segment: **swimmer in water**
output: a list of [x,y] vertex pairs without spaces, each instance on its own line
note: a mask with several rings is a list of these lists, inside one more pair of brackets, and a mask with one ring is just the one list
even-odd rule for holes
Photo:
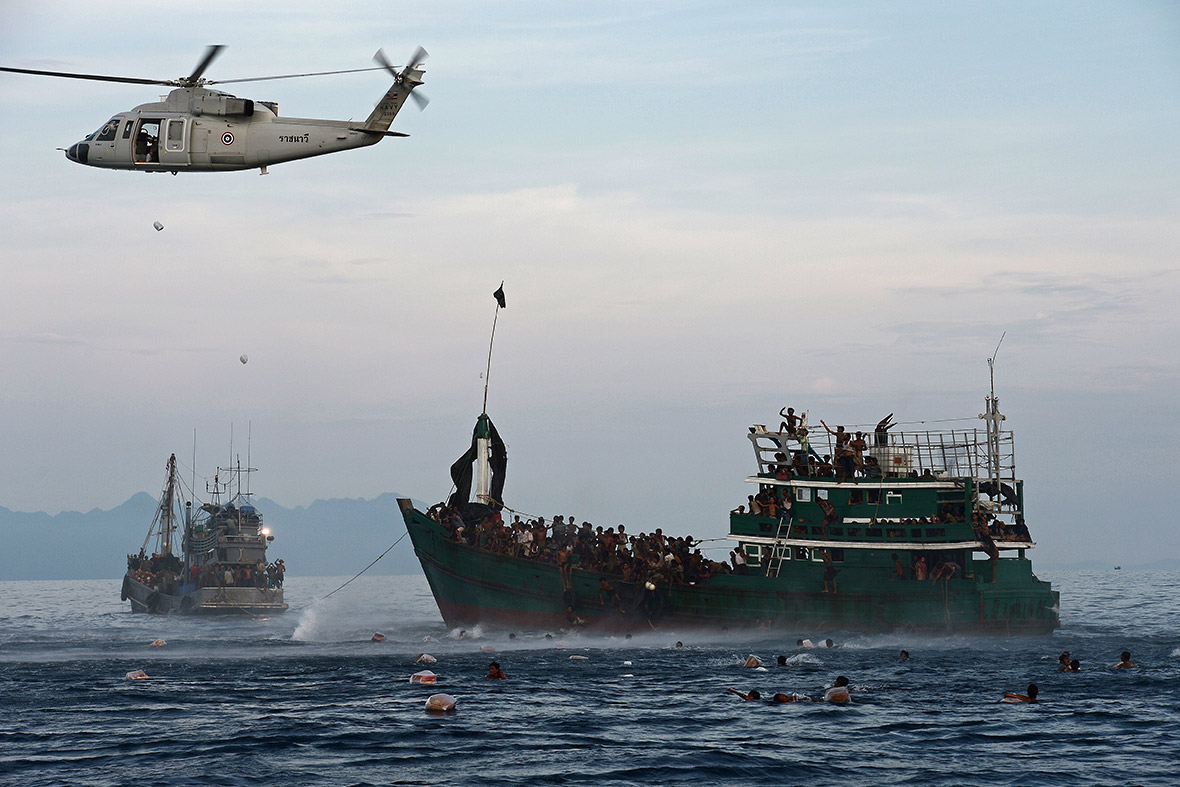
[[499,663],[494,661],[489,664],[489,671],[485,678],[486,679],[503,680],[507,679],[507,675],[502,671]]
[[809,702],[813,701],[811,698],[803,695],[793,694],[775,693],[769,701],[770,704],[777,704],[797,702]]
[[851,698],[848,687],[849,679],[844,676],[838,676],[835,680],[834,684],[824,695],[823,701],[840,704],[849,703]]
[[1114,666],[1115,669],[1126,668],[1132,668],[1137,666],[1135,662],[1131,661],[1131,655],[1129,651],[1123,651],[1120,656],[1120,662]]
[[785,655],[777,655],[777,666],[786,666],[786,659]]
[[756,655],[751,654],[746,660],[743,666],[748,667],[759,667],[763,665],[761,661]]
[[1027,695],[1011,693],[1006,693],[1000,702],[1010,704],[1029,703],[1037,703],[1038,689],[1036,684],[1030,683],[1027,688]]
[[829,638],[823,642],[823,647],[828,648],[834,648],[835,644],[833,640]]
[[750,690],[748,693],[743,693],[731,688],[727,688],[727,692],[738,695],[743,701],[760,700],[761,696],[759,691],[755,689]]
[[682,641],[677,641],[675,644],[675,648],[678,649],[682,649],[684,646]]
[[1060,672],[1066,672],[1069,670],[1070,662],[1070,654],[1068,651],[1064,651],[1059,657],[1059,661],[1057,669]]
[[909,654],[907,650],[901,650],[899,656],[900,660],[909,660]]
[[1072,659],[1066,672],[1076,673],[1081,671],[1080,666],[1080,661],[1077,659]]

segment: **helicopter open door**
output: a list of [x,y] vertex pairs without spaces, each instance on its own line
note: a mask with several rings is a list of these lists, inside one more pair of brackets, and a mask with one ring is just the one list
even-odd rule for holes
[[133,161],[135,165],[176,166],[187,166],[191,163],[188,147],[188,121],[183,118],[156,118],[146,117],[138,120],[134,136]]
[[144,118],[138,120],[134,134],[133,161],[136,165],[159,164],[159,144],[160,128],[163,121],[159,119]]

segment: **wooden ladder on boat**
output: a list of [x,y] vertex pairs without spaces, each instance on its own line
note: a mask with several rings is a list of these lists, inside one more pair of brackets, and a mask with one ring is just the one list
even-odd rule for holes
[[778,577],[784,557],[785,541],[789,536],[794,516],[784,516],[779,519],[774,541],[771,546],[771,559],[766,561],[765,577]]

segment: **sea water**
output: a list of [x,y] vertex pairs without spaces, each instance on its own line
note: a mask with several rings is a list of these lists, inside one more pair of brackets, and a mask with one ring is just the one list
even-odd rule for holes
[[[1061,590],[1062,628],[1049,638],[926,637],[817,631],[695,632],[655,631],[628,639],[553,631],[447,630],[421,577],[363,577],[323,601],[344,579],[290,577],[285,591],[291,610],[277,616],[198,619],[133,615],[119,599],[120,581],[0,582],[0,783],[21,785],[152,784],[704,784],[1180,784],[1180,653],[1178,572],[1039,572]],[[821,695],[838,674],[850,678],[853,702],[845,707],[816,703],[743,702],[726,688]],[[408,683],[422,651],[437,657],[435,686]],[[457,712],[442,717],[424,712],[426,696],[443,691],[458,698]],[[1030,681],[1039,684],[1041,703],[1015,706],[998,703],[1006,691],[1022,692]],[[1082,662],[1080,674],[1057,673],[1057,655],[1065,649]],[[799,637],[836,640],[834,650],[798,648]],[[506,682],[483,679],[493,658],[510,677]],[[1137,669],[1112,670],[1122,650],[1131,650]],[[751,653],[766,662],[765,672],[741,666]],[[148,673],[145,681],[124,677],[136,668]]]

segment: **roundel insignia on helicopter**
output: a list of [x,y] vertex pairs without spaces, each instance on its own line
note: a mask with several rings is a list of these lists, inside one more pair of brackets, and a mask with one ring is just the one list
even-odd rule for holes
[[226,131],[222,136],[222,140],[223,144],[228,145],[232,145],[235,140],[234,133]]

